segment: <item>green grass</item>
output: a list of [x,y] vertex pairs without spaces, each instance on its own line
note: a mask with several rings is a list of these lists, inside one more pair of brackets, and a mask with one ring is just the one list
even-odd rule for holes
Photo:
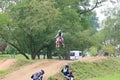
[[75,79],[78,80],[89,80],[91,78],[100,77],[104,77],[106,75],[110,75],[120,73],[120,66],[119,68],[120,64],[119,60],[120,60],[120,59],[116,59],[111,58],[109,59],[98,62],[91,62],[93,63],[87,62],[89,63],[85,62],[73,63],[71,68],[77,71],[74,75],[75,75]]
[[6,54],[4,55],[0,54],[0,59],[8,59],[9,57],[8,53],[6,56]]
[[[9,59],[13,58],[20,59],[25,59],[25,57],[23,55],[19,54],[15,55],[5,54],[0,54],[0,59]],[[31,56],[29,55],[28,55],[29,57]]]
[[[26,60],[24,56],[19,54],[14,56],[16,57],[15,58],[15,59],[19,59],[18,60],[13,66],[6,70],[2,70],[2,72],[0,69],[0,76],[4,75],[11,72],[16,70],[23,66],[30,64],[32,64],[33,61],[31,60],[27,61],[29,60]],[[7,54],[2,55],[4,54],[0,54],[0,59],[12,59],[15,57],[11,57],[11,55]]]
[[[120,75],[118,75],[116,74],[120,74],[120,59],[118,58],[114,59],[116,58],[108,58],[110,59],[100,61],[98,62],[75,62],[70,65],[71,70],[75,70],[77,72],[74,72],[75,80],[107,80],[107,78],[110,80],[116,80],[120,80],[120,79],[118,79],[118,76],[120,76]],[[54,75],[56,76],[49,77],[52,78],[48,80],[55,80],[55,78],[61,80],[63,77],[60,72],[59,74]]]
[[0,76],[7,74],[7,71],[0,71]]
[[90,80],[120,80],[120,74],[118,73],[119,74],[114,74],[108,75],[101,77],[89,79]]

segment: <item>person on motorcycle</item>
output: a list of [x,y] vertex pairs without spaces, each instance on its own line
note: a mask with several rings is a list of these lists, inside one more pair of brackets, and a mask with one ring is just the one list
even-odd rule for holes
[[63,67],[61,71],[62,73],[65,77],[68,77],[69,73],[69,64],[66,64],[64,68]]
[[64,69],[63,67],[61,71],[64,76],[64,80],[74,80],[73,70],[69,70],[69,64],[65,64],[65,65]]
[[42,68],[40,71],[40,75],[38,80],[43,80],[43,76],[45,72],[44,71]]
[[40,72],[35,73],[30,77],[34,80],[43,80],[43,76],[45,72],[43,71],[45,70],[41,69]]
[[64,48],[65,47],[64,42],[63,34],[61,30],[58,30],[58,32],[56,36],[55,35],[56,42],[56,46],[57,48],[57,44],[59,40]]

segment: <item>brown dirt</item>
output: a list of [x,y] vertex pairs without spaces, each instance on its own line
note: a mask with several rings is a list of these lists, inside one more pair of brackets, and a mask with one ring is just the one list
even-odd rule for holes
[[96,56],[98,57],[85,57],[80,60],[82,62],[94,62],[102,60],[107,58],[108,57],[100,56],[102,57]]
[[[41,61],[37,63],[30,65],[26,66],[23,68],[21,68],[21,69],[8,74],[3,77],[0,77],[0,80],[31,80],[30,76],[34,73],[39,71],[40,69],[44,69],[45,71],[44,79],[45,78],[44,80],[48,80],[46,79],[50,76],[56,75],[54,74],[59,73],[62,66],[67,63],[73,62],[75,61],[61,60],[43,60],[45,61]],[[3,70],[7,69],[8,67],[5,66],[9,66],[10,68],[10,65],[15,63],[16,60],[12,59],[14,60],[10,59],[12,60],[2,60],[4,61],[0,60],[0,69]],[[80,61],[85,62],[83,61],[90,62],[97,61],[107,58],[105,57],[86,57],[79,60],[75,60],[77,61]]]
[[6,59],[8,60],[2,59],[4,60],[0,60],[0,70],[6,70],[7,69],[17,61],[16,59]]

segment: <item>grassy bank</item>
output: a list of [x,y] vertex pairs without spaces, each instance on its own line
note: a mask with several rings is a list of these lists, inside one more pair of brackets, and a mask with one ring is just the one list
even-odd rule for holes
[[5,75],[6,74],[17,70],[20,69],[20,68],[33,63],[34,62],[38,62],[36,61],[28,60],[18,59],[20,60],[16,60],[18,61],[8,69],[6,70],[0,70],[0,76]]
[[[70,67],[72,69],[70,70],[74,70],[77,72],[74,72],[75,80],[120,80],[120,79],[117,79],[120,73],[120,59],[116,58],[118,59],[112,58],[108,58],[110,59],[100,61],[98,62],[76,62],[72,63]],[[49,80],[54,80],[56,79],[61,80],[63,79],[63,75],[60,73],[56,75],[51,77]],[[111,78],[112,79],[107,79],[107,78]]]
[[[0,54],[0,59],[4,60],[2,59],[6,60],[4,59],[8,60],[6,59],[17,59],[17,61],[13,66],[6,70],[0,70],[0,76],[5,75],[8,73],[12,72],[13,71],[17,70],[22,67],[33,63],[33,61],[31,60],[26,60],[24,56],[20,54],[14,55],[6,54],[2,55],[4,54]],[[30,58],[30,55],[29,56]]]
[[120,74],[118,73],[119,74],[115,73],[110,75],[105,75],[101,77],[94,78],[88,79],[91,80],[120,80]]

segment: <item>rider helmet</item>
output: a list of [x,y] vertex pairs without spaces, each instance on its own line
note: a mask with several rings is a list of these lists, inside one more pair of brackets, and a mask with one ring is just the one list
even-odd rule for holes
[[65,67],[69,67],[69,64],[65,64]]
[[44,74],[45,72],[42,68],[40,71],[41,74]]

